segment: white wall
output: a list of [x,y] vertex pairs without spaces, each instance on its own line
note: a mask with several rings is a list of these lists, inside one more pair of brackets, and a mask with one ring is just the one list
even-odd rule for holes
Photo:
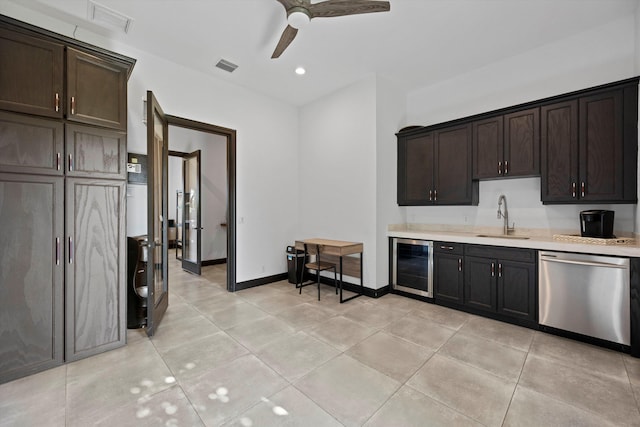
[[[142,122],[142,99],[148,89],[153,91],[165,113],[237,130],[237,282],[286,272],[285,248],[295,240],[295,215],[290,207],[297,206],[298,110],[294,107],[216,78],[213,66],[211,75],[193,71],[178,64],[101,37],[79,28],[75,35],[77,39],[138,59],[128,84],[129,92],[128,143],[129,151],[146,153],[146,128]],[[0,6],[0,13],[72,37],[75,27],[13,3],[3,2]],[[130,186],[129,193],[137,198],[140,187]]]
[[297,209],[299,213],[298,238],[318,237],[364,243],[363,274],[365,287],[374,287],[376,282],[376,79],[373,75],[300,108],[299,180],[300,184]]
[[[467,73],[436,85],[410,93],[407,98],[407,124],[428,125],[522,103],[631,77],[636,74],[636,16],[630,16],[599,27]],[[578,231],[578,211],[595,207],[616,210],[616,231],[621,232],[632,232],[636,226],[636,210],[634,205],[601,205],[543,206],[540,200],[540,178],[482,181],[480,185],[480,204],[476,207],[407,207],[407,222],[461,224],[499,227],[502,223],[496,217],[498,195],[503,193],[507,196],[511,222],[516,221],[516,228],[549,228]]]

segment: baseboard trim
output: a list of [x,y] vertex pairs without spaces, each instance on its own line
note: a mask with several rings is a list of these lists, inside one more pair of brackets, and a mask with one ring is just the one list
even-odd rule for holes
[[209,266],[213,265],[226,264],[227,262],[227,258],[220,258],[222,259],[204,260],[201,263],[202,266]]
[[[367,288],[365,285],[364,289],[363,294],[371,298],[378,298],[388,293],[390,293],[391,287],[388,285],[378,289]],[[343,281],[342,289],[348,291],[358,293],[361,288],[359,284],[350,283],[350,282]],[[329,277],[321,276],[320,281],[323,284],[334,286],[334,280]],[[314,280],[315,282],[315,277],[313,277],[309,280]]]
[[288,273],[282,273],[278,274],[250,280],[241,282],[237,282],[235,289],[237,291],[250,288],[288,279]]

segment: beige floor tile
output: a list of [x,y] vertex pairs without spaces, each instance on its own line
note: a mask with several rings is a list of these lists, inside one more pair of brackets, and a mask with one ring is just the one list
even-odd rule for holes
[[333,358],[340,353],[337,349],[301,331],[291,335],[287,335],[265,346],[256,352],[256,355],[269,366],[289,381],[293,381]]
[[414,427],[423,427],[427,425],[435,427],[449,427],[454,426],[459,427],[474,426],[481,427],[481,424],[407,386],[403,386],[399,391],[390,398],[388,402],[363,425],[369,427],[387,427],[391,426]]
[[378,410],[399,387],[400,383],[381,373],[345,355],[341,355],[316,369],[296,382],[294,386],[346,426],[358,426],[364,423],[374,412]]
[[281,297],[289,294],[285,292],[283,287],[272,284],[264,285],[246,289],[236,292],[236,295],[246,301],[249,302],[255,303],[263,299],[268,298],[280,296]]
[[304,303],[297,295],[288,295],[275,291],[281,295],[273,295],[253,301],[251,303],[269,314],[276,314],[284,310]]
[[312,327],[333,317],[334,317],[334,313],[319,306],[315,306],[308,303],[304,303],[282,311],[276,315],[277,317],[285,321],[297,330]]
[[270,316],[269,314],[255,306],[246,302],[240,302],[242,303],[231,305],[230,307],[206,314],[204,315],[213,321],[215,325],[224,330],[244,323],[250,322]]
[[459,332],[448,340],[439,353],[458,360],[462,362],[488,371],[491,373],[510,381],[517,381],[523,367],[527,354],[526,352],[510,347],[476,336],[469,335]]
[[394,294],[389,293],[379,298],[370,300],[371,304],[379,304],[383,306],[390,307],[403,311],[408,312],[414,310],[419,309],[426,304],[429,304],[422,301],[418,300]]
[[455,334],[455,330],[449,328],[435,322],[430,322],[419,316],[410,314],[386,326],[385,331],[404,339],[425,347],[431,350],[437,350]]
[[469,335],[477,335],[523,351],[528,351],[534,336],[534,331],[526,328],[490,319],[472,315],[460,330]]
[[254,426],[269,427],[292,426],[335,427],[340,427],[343,425],[308,398],[294,387],[290,386],[270,397],[262,399],[261,402],[238,417],[234,420],[224,425],[241,427]]
[[612,424],[593,413],[585,411],[560,401],[518,385],[508,411],[504,424],[505,427],[535,427],[542,426],[555,427],[575,426],[588,427],[604,427],[608,426],[612,427],[616,424]]
[[363,326],[358,323],[341,316],[337,316],[304,331],[308,334],[329,344],[341,351],[345,351],[372,334],[376,330]]
[[640,425],[640,414],[629,382],[617,379],[592,370],[583,369],[578,367],[572,368],[549,359],[544,359],[529,354],[524,367],[519,384],[533,390],[585,410],[595,412],[604,418],[618,424]]
[[161,352],[162,357],[175,376],[180,380],[197,376],[222,364],[235,359],[248,353],[247,349],[239,344],[233,339],[223,332],[218,332],[212,335],[203,337],[199,339],[190,341],[181,346],[171,348],[165,352]]
[[151,337],[151,341],[156,348],[161,353],[175,347],[183,346],[191,341],[197,340],[203,337],[213,335],[221,330],[202,315],[192,317],[188,317],[182,320],[171,322],[166,322],[162,321],[155,334]]
[[472,316],[466,313],[434,304],[424,303],[420,306],[416,307],[416,309],[412,311],[412,314],[422,317],[430,321],[434,321],[444,326],[457,330],[459,330]]
[[250,408],[261,402],[263,398],[269,398],[277,392],[285,388],[288,384],[284,379],[253,355],[247,355],[209,371],[203,375],[187,380],[182,383],[183,390],[203,421],[208,426],[217,426],[238,416]]
[[628,377],[632,384],[640,386],[640,358],[636,358],[629,355],[624,355],[623,359],[626,369]]
[[133,399],[151,395],[171,387],[175,382],[175,378],[151,343],[147,341],[127,346],[89,358],[74,362],[67,365],[67,385],[66,389],[67,399],[67,425],[85,426],[103,418],[116,408],[129,403]]
[[245,299],[239,297],[235,294],[231,293],[225,293],[223,294],[219,294],[196,301],[190,303],[193,307],[203,315],[208,316],[214,312],[226,309],[234,305],[246,303]]
[[624,380],[628,378],[622,353],[602,348],[561,337],[541,332],[536,333],[529,353],[539,357],[552,359],[569,367],[576,366],[592,370]]
[[270,315],[268,316],[251,322],[243,323],[237,326],[227,329],[226,332],[244,346],[254,352],[262,348],[266,345],[285,336],[295,333],[296,329],[286,322],[274,316]]
[[433,355],[433,352],[422,346],[410,342],[384,332],[378,332],[364,340],[347,351],[346,354],[363,363],[402,383],[411,377],[424,363],[427,359]]
[[114,426],[123,427],[133,427],[180,426],[191,426],[195,427],[204,425],[199,416],[179,386],[175,385],[173,387],[150,396],[133,399],[128,403],[115,409],[104,418],[94,424],[97,426],[110,427]]
[[65,426],[65,406],[66,366],[61,366],[0,385],[0,426]]
[[406,384],[411,387],[471,418],[487,426],[499,426],[502,422],[515,388],[516,383],[502,379],[482,369],[476,368],[437,354],[432,357]]
[[350,310],[344,312],[343,316],[360,323],[365,326],[375,328],[382,328],[394,321],[406,315],[406,311],[371,303],[367,303],[354,307]]

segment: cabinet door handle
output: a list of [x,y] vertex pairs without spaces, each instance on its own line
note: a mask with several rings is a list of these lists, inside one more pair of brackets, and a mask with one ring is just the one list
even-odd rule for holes
[[59,112],[60,108],[60,98],[59,93],[55,93],[55,112]]
[[55,247],[56,261],[56,265],[60,265],[60,238],[58,237],[56,237],[55,241],[56,249]]
[[572,198],[576,198],[576,183],[574,182],[572,182]]
[[74,115],[75,113],[75,96],[72,96],[71,99],[71,114]]
[[493,261],[491,264],[491,277],[495,277],[495,264]]
[[505,161],[504,164],[504,175],[507,175],[508,173],[508,161]]
[[440,246],[440,249],[447,250],[452,250],[455,249],[451,246]]
[[69,254],[68,252],[69,258],[69,264],[72,264],[73,262],[74,253],[73,244],[73,239],[71,236],[68,238],[69,248]]
[[461,272],[462,270],[462,259],[459,258],[458,263],[458,271]]
[[59,171],[61,167],[61,154],[59,151],[56,156],[56,169]]
[[502,277],[502,265],[500,262],[498,265],[498,277]]
[[585,183],[583,180],[581,183],[581,197],[585,198]]
[[434,190],[434,201],[437,201],[437,190]]
[[432,200],[433,191],[431,190],[429,190],[429,201],[433,201]]
[[69,154],[68,157],[68,168],[69,172],[73,171],[73,159],[72,154]]
[[498,163],[498,174],[501,175],[502,175],[502,163],[500,160]]

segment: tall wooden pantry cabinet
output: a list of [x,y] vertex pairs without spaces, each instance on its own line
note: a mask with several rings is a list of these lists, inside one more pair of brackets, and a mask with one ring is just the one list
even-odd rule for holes
[[0,383],[124,345],[126,341],[126,171],[127,81],[135,63],[132,59],[0,15]]

